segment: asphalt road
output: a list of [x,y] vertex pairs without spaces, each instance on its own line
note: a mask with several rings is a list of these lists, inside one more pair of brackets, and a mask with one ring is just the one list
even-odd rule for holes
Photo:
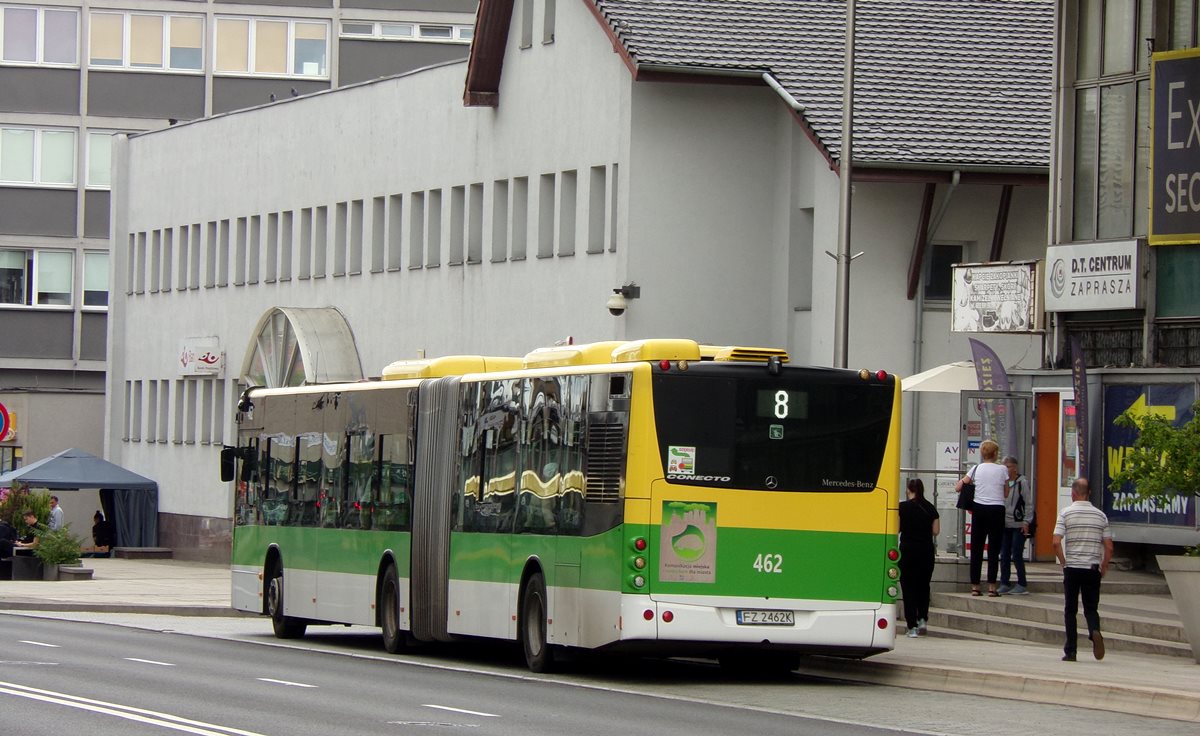
[[3,720],[10,733],[162,734],[164,729],[200,735],[343,735],[426,733],[451,727],[502,736],[540,735],[610,736],[615,733],[652,733],[664,736],[694,736],[698,733],[730,734],[742,731],[766,735],[895,733],[782,714],[558,684],[552,681],[407,665],[394,661],[333,656],[317,651],[271,647],[76,622],[8,618],[2,635],[6,658],[0,678]]
[[576,663],[560,676],[538,676],[524,670],[518,650],[510,646],[466,643],[392,656],[381,650],[378,632],[362,628],[313,628],[305,639],[285,643],[272,639],[266,619],[205,619],[153,616],[113,625],[46,617],[0,614],[0,723],[5,733],[117,735],[188,733],[204,736],[283,736],[317,734],[421,734],[451,729],[500,735],[725,734],[889,734],[906,733],[1028,735],[1033,723],[1041,733],[1176,735],[1186,731],[1187,723],[987,698],[828,682],[794,675],[750,681],[734,679],[710,663],[628,659],[590,659]]

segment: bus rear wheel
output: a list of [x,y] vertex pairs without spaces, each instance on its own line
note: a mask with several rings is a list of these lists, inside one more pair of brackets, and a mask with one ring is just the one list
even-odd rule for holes
[[522,599],[520,632],[527,666],[533,672],[544,673],[552,671],[554,664],[553,648],[547,643],[547,619],[546,590],[543,573],[537,572],[532,575],[527,582]]
[[305,634],[307,624],[302,620],[284,615],[284,587],[283,572],[281,566],[276,565],[272,569],[267,588],[267,611],[271,618],[273,630],[276,637],[282,639],[300,638]]
[[389,653],[396,653],[404,649],[405,633],[400,629],[399,592],[398,576],[394,565],[389,565],[385,571],[380,591],[380,611],[382,635],[385,648]]

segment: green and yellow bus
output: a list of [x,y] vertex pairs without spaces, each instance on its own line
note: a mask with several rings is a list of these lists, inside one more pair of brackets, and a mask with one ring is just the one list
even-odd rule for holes
[[238,405],[238,444],[222,453],[222,479],[235,481],[232,596],[234,608],[270,616],[277,637],[298,637],[313,623],[379,626],[389,652],[412,643],[486,637],[521,642],[529,668],[545,672],[561,647],[714,657],[725,663],[795,662],[802,652],[864,657],[894,647],[897,590],[900,380],[886,373],[789,366],[781,350],[706,346],[689,340],[660,339],[545,348],[521,358],[458,356],[393,363],[379,380],[245,391]]

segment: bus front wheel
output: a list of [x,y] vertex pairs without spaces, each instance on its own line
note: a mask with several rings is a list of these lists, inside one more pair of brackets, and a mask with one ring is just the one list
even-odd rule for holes
[[283,639],[301,638],[304,634],[306,629],[306,623],[302,620],[284,615],[284,583],[282,566],[276,565],[272,569],[267,588],[267,611],[271,618],[275,637]]
[[521,616],[521,638],[527,666],[532,672],[543,673],[553,670],[554,660],[552,648],[547,642],[547,619],[546,590],[543,573],[537,572],[532,575],[527,582],[522,599]]
[[403,649],[405,633],[400,629],[399,592],[398,576],[394,565],[389,565],[385,572],[380,591],[380,610],[382,634],[385,648],[389,653],[396,653]]

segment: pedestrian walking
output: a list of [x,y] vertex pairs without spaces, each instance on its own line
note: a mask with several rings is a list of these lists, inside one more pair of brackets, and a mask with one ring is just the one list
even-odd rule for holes
[[980,446],[981,463],[973,467],[956,485],[956,492],[961,492],[965,483],[974,482],[976,488],[971,520],[970,553],[970,566],[971,596],[981,596],[982,563],[986,546],[988,564],[987,568],[988,596],[998,598],[997,577],[1005,516],[1004,505],[1004,490],[1008,475],[1006,468],[998,463],[999,446],[994,440],[983,440]]
[[907,500],[899,504],[900,530],[899,546],[901,554],[899,565],[905,617],[908,637],[913,638],[926,634],[930,602],[930,584],[935,562],[935,538],[940,532],[940,522],[938,510],[926,499],[923,482],[918,477],[908,480],[906,494]]
[[[1003,461],[1008,473],[1008,479],[1005,485],[1005,527],[1001,543],[1000,562],[1001,568],[999,594],[1023,595],[1028,593],[1024,553],[1025,543],[1031,532],[1030,521],[1033,515],[1034,503],[1028,480],[1019,470],[1019,463],[1014,456],[1006,456]],[[1011,570],[1015,566],[1017,574],[1017,585],[1011,585]]]
[[1064,618],[1066,633],[1063,661],[1077,661],[1077,618],[1079,599],[1083,601],[1084,614],[1095,659],[1102,660],[1105,654],[1105,644],[1101,633],[1098,609],[1101,579],[1106,574],[1113,550],[1112,533],[1105,513],[1091,504],[1089,481],[1083,477],[1077,477],[1071,485],[1072,504],[1060,512],[1054,529],[1053,546],[1056,557],[1063,569],[1065,598]]

